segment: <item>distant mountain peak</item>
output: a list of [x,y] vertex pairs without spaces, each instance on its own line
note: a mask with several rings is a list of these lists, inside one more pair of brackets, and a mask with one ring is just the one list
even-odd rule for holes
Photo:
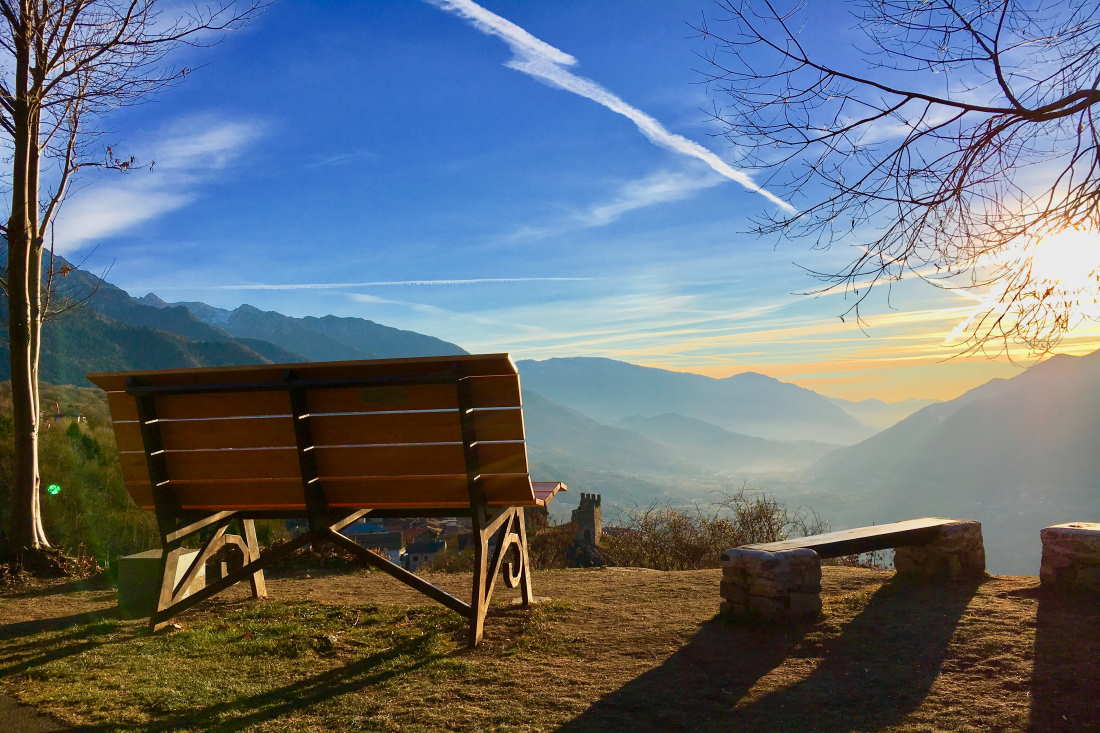
[[142,304],[160,308],[165,308],[171,305],[152,292],[150,292],[136,300]]
[[745,371],[722,378],[721,381],[732,380],[750,380],[754,379],[759,380],[764,380],[770,382],[777,382],[782,381],[768,375],[754,371]]

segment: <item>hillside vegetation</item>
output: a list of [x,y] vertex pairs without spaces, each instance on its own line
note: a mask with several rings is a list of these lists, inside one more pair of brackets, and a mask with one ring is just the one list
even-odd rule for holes
[[[160,544],[152,513],[137,508],[124,488],[105,399],[99,390],[83,387],[43,385],[42,402],[49,414],[41,433],[40,458],[43,487],[56,486],[56,493],[42,492],[43,518],[51,541],[71,553],[92,555],[104,566],[119,555],[145,550]],[[11,406],[9,385],[5,382],[0,388],[0,525],[7,526],[12,468]]]

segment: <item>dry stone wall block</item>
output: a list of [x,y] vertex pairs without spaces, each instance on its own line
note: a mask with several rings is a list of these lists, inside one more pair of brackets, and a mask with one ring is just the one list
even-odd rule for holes
[[821,573],[819,556],[811,549],[797,549],[774,552],[752,549],[736,548],[723,552],[720,560],[724,575],[719,589],[723,600],[721,611],[734,617],[747,617],[779,621],[817,616],[821,611],[820,589]]
[[1100,523],[1072,522],[1043,528],[1040,533],[1043,548],[1040,575],[1043,586],[1062,591],[1081,591],[1100,594]]

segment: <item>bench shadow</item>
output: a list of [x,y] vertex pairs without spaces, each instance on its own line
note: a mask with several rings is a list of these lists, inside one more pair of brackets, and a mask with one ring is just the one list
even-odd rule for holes
[[[929,584],[892,580],[880,587],[860,612],[837,636],[822,642],[807,634],[821,625],[791,629],[742,627],[716,619],[703,625],[689,643],[662,664],[599,700],[581,715],[558,729],[572,733],[608,730],[776,731],[787,730],[832,732],[875,729],[896,724],[921,703],[938,674],[956,626],[979,583]],[[738,705],[757,681],[787,659],[819,658],[813,670],[790,685]]]
[[1037,590],[1038,606],[1031,691],[1031,710],[1029,731],[1073,731],[1100,730],[1100,704],[1096,700],[1100,687],[1100,603],[1095,596],[1077,595]]

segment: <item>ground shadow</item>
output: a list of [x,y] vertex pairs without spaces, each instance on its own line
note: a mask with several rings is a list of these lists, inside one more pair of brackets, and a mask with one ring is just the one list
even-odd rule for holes
[[[857,617],[844,626],[839,636],[818,641],[819,636],[804,628],[785,635],[782,629],[736,627],[717,620],[705,624],[686,646],[661,665],[608,695],[559,730],[571,733],[615,729],[647,730],[842,731],[875,729],[897,723],[922,702],[938,673],[958,621],[977,588],[977,584],[921,584],[892,580],[878,589]],[[790,685],[737,706],[756,681],[787,658],[820,658],[811,672]]]
[[[116,610],[112,608],[38,620],[12,623],[0,626],[0,677],[16,675],[56,660],[82,653],[105,643],[117,626],[114,622],[117,617]],[[68,633],[53,636],[46,640],[37,637],[21,642],[17,641],[26,636],[33,636],[43,632],[62,631],[70,628],[74,629]],[[109,622],[100,626],[98,622]]]
[[149,733],[182,729],[197,730],[239,731],[368,687],[382,684],[393,678],[410,673],[446,655],[429,651],[430,637],[425,635],[401,643],[343,666],[298,681],[291,684],[254,695],[235,699],[180,714],[160,717],[154,722],[127,725],[115,722],[111,726],[111,730]]
[[1100,604],[1095,596],[1065,594],[1044,590],[1038,592],[1039,599],[1032,680],[1030,731],[1075,731],[1100,730],[1100,702],[1096,699],[1100,691]]
[[57,582],[6,593],[6,597],[17,598],[45,597],[83,591],[100,591],[113,589],[113,584],[109,576],[103,573],[91,577],[76,579],[63,582]]
[[[16,622],[0,625],[0,642],[40,633],[63,630],[75,626],[80,626],[101,621],[118,618],[118,607],[107,608],[55,617]],[[9,644],[6,648],[11,649]]]

